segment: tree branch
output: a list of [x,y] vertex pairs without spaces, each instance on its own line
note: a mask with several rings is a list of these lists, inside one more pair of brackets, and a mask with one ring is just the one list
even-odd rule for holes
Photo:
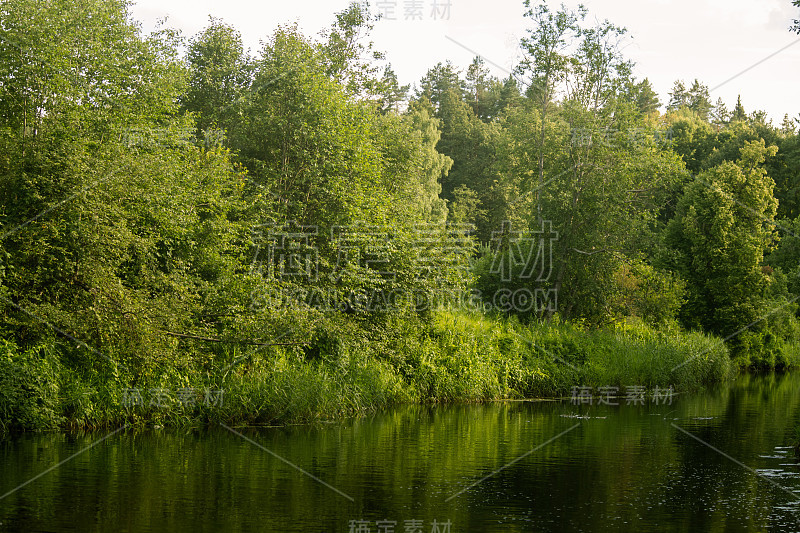
[[162,330],[156,330],[166,335],[182,338],[185,338],[209,342],[230,343],[234,343],[258,346],[282,346],[305,345],[310,345],[310,343],[296,343],[292,342],[282,343],[262,343],[245,340],[229,340],[206,337],[184,334]]

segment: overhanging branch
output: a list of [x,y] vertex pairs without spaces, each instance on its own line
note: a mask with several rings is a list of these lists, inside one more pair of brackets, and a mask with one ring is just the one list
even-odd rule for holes
[[305,345],[310,345],[310,343],[299,343],[295,342],[277,343],[263,343],[246,340],[237,339],[231,340],[213,338],[173,332],[162,330],[156,330],[166,335],[180,338],[184,338],[198,340],[208,342],[228,343],[235,344],[241,344],[257,346],[282,346]]

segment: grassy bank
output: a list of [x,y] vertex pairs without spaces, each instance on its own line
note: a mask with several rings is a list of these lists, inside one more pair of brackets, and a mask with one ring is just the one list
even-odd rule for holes
[[102,360],[89,366],[76,361],[66,345],[52,343],[22,352],[6,341],[0,356],[0,420],[4,429],[42,429],[113,426],[125,423],[178,425],[223,422],[229,424],[274,424],[334,418],[405,402],[472,402],[509,398],[570,396],[574,386],[623,388],[638,385],[650,391],[656,386],[686,393],[727,379],[736,371],[727,349],[718,338],[668,328],[657,330],[637,323],[590,331],[567,323],[523,325],[518,320],[443,310],[432,313],[427,319],[394,317],[376,325],[335,318],[316,326],[306,345],[257,347],[246,350],[218,349],[214,357],[182,361],[161,368],[114,374]]

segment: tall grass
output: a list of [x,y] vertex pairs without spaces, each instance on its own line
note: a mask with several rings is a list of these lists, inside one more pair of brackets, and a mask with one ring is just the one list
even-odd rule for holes
[[[333,316],[310,334],[308,346],[284,346],[248,350],[226,349],[188,366],[184,363],[120,375],[100,365],[79,371],[70,363],[69,347],[57,343],[22,352],[9,342],[0,347],[0,429],[44,429],[67,426],[84,428],[123,424],[192,424],[218,422],[230,424],[274,424],[311,421],[348,415],[404,402],[472,402],[496,399],[565,396],[576,386],[618,386],[671,387],[679,393],[727,380],[736,370],[722,341],[699,333],[687,333],[676,327],[655,330],[642,324],[627,324],[593,331],[569,323],[523,324],[514,318],[488,316],[459,310],[441,309],[421,319],[415,315],[386,317],[379,322],[354,324],[352,320]],[[132,405],[124,399],[132,383],[145,395],[143,403]],[[170,399],[156,403],[148,394],[155,390],[170,391]],[[178,390],[196,390],[191,402],[180,401],[175,396]],[[224,391],[222,397],[211,403],[202,394],[210,390]]]
[[567,394],[573,386],[625,386],[632,385],[670,387],[677,391],[689,391],[727,379],[735,372],[727,350],[720,340],[698,333],[688,333],[675,328],[657,331],[642,324],[620,325],[613,329],[585,330],[570,324],[559,323],[523,325],[514,319],[489,318],[441,310],[436,316],[432,326],[432,335],[437,340],[432,349],[433,359],[445,372],[432,390],[428,398],[481,399],[506,397],[554,396]]

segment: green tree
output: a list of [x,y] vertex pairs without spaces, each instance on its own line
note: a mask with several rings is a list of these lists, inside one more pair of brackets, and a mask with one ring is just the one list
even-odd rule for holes
[[676,80],[673,85],[672,89],[669,93],[670,99],[666,109],[670,110],[678,110],[683,107],[689,105],[690,97],[686,88],[683,80]]
[[439,120],[441,136],[436,149],[453,160],[453,167],[442,180],[442,198],[449,202],[456,201],[455,191],[464,187],[476,192],[480,201],[480,208],[472,211],[479,218],[469,221],[477,226],[477,237],[484,243],[491,238],[491,232],[497,229],[496,215],[502,211],[503,199],[494,185],[493,166],[495,145],[493,141],[498,126],[483,121],[476,115],[473,106],[468,103],[474,99],[468,95],[467,84],[450,64],[439,64],[429,71],[421,81],[416,100],[418,106],[430,106],[432,115]]
[[378,106],[380,110],[383,114],[393,111],[400,114],[403,104],[407,101],[410,85],[400,85],[396,74],[392,68],[387,65],[380,83],[380,96]]
[[214,127],[230,130],[240,120],[242,99],[250,84],[251,78],[251,60],[244,51],[240,33],[232,27],[212,17],[210,26],[191,39],[187,54],[190,70],[189,83],[185,94],[180,98],[183,108],[196,114],[196,121],[199,132],[210,130]]
[[764,310],[764,293],[768,282],[761,267],[765,253],[774,239],[774,226],[770,223],[775,217],[778,202],[773,195],[774,183],[762,166],[766,157],[776,154],[777,146],[766,147],[763,141],[746,143],[737,162],[727,161],[713,168],[700,173],[695,181],[689,185],[679,204],[677,216],[669,225],[668,241],[679,254],[676,267],[687,282],[688,301],[680,313],[687,327],[700,327],[717,334],[728,335],[754,322]]
[[[22,348],[44,342],[59,344],[61,355],[81,377],[103,375],[111,380],[109,387],[154,379],[172,366],[184,364],[197,347],[179,346],[163,332],[190,331],[212,284],[232,272],[236,250],[232,243],[241,233],[228,218],[232,198],[241,183],[224,150],[204,150],[194,144],[195,123],[181,114],[175,102],[187,85],[178,52],[180,41],[173,32],[162,31],[145,38],[129,16],[126,2],[27,2],[20,0],[3,4],[2,25],[31,57],[47,58],[46,71],[28,76],[5,73],[0,85],[13,94],[29,95],[32,108],[4,116],[2,127],[12,132],[7,147],[19,157],[4,159],[0,168],[0,210],[4,217],[3,249],[11,254],[8,265],[14,274],[5,278],[10,299],[2,303],[2,327],[6,338],[15,338]],[[58,40],[38,38],[45,35],[60,35]]]
[[795,295],[800,295],[800,232],[800,217],[790,220],[782,220],[782,233],[780,241],[774,251],[769,255],[765,261],[769,266],[780,270],[787,275],[787,287],[790,292]]
[[673,136],[671,146],[675,153],[681,156],[689,170],[695,173],[699,172],[706,160],[713,152],[716,138],[713,128],[689,108],[685,106],[679,110],[670,112],[667,118]]
[[349,94],[373,100],[380,98],[387,88],[379,77],[380,68],[378,62],[385,59],[385,54],[375,49],[373,42],[368,40],[374,25],[375,19],[364,3],[351,2],[346,9],[335,14],[335,23],[322,33],[323,41],[315,46],[320,50],[321,67],[328,77],[346,89]]
[[439,63],[428,71],[420,81],[420,87],[416,90],[415,100],[426,100],[430,102],[437,117],[441,118],[448,111],[441,106],[453,106],[457,102],[462,101],[467,90],[465,82],[460,78],[458,70],[449,62],[445,63]]
[[747,121],[747,115],[741,102],[741,96],[738,96],[736,105],[733,110],[731,117],[731,121]]
[[648,114],[657,112],[661,104],[659,97],[648,78],[646,78],[639,83],[630,85],[628,98],[635,103],[639,112],[643,114]]
[[766,111],[762,110],[756,110],[751,113],[748,118],[750,122],[755,124],[762,125],[771,125],[771,120],[768,119],[768,115]]
[[782,121],[781,126],[781,131],[784,135],[789,136],[793,135],[796,130],[796,121],[790,118],[788,113],[786,113]]
[[[537,104],[540,118],[539,136],[536,142],[538,150],[538,178],[539,186],[543,186],[545,182],[544,162],[545,154],[545,132],[551,108],[555,105],[554,101],[562,83],[566,80],[569,64],[568,49],[573,39],[580,35],[579,22],[585,18],[587,10],[581,5],[576,13],[563,7],[555,13],[543,2],[532,7],[532,0],[525,0],[524,4],[527,10],[525,16],[531,20],[534,27],[527,30],[529,36],[521,38],[521,45],[526,55],[518,67],[519,72],[530,77],[531,82],[528,91],[528,97]],[[535,194],[537,198],[536,208],[541,222],[541,206],[538,200],[539,190],[537,186]]]
[[439,120],[431,116],[426,108],[418,103],[412,103],[407,113],[400,117],[384,118],[381,139],[386,165],[384,171],[387,177],[396,176],[397,189],[396,196],[412,207],[414,215],[410,223],[432,223],[443,225],[447,217],[446,201],[441,196],[443,178],[447,176],[453,163],[453,159],[435,150],[440,139]]
[[777,156],[769,161],[769,172],[776,182],[776,196],[779,200],[779,215],[783,218],[792,220],[800,216],[800,182],[797,178],[800,173],[800,136],[796,133],[792,135],[787,135],[782,138],[777,139],[779,150]]
[[[646,121],[655,118],[642,115],[630,97],[631,65],[621,54],[620,43],[626,31],[607,22],[585,29],[577,28],[577,20],[562,13],[560,20],[575,20],[574,30],[579,39],[570,53],[563,52],[562,71],[555,77],[561,100],[542,106],[541,93],[530,92],[528,105],[508,110],[502,121],[497,151],[498,188],[505,193],[510,232],[496,234],[495,250],[483,260],[479,284],[488,295],[504,281],[484,263],[496,263],[513,251],[513,231],[532,237],[540,233],[544,223],[550,223],[559,238],[553,243],[551,271],[545,282],[515,278],[507,287],[552,290],[558,294],[559,311],[568,317],[580,317],[601,323],[614,287],[614,273],[629,253],[635,253],[639,238],[648,232],[648,224],[652,223],[667,191],[682,173],[680,160],[657,145],[653,136],[644,135]],[[544,18],[538,34],[543,41],[533,50],[546,50],[554,32],[549,18]],[[546,309],[544,315],[552,316],[553,309]],[[516,274],[522,275],[524,268],[517,268]]]
[[702,84],[695,78],[691,87],[688,92],[688,107],[698,115],[703,120],[708,121],[709,113],[713,107],[709,99],[709,92],[708,87]]
[[492,118],[500,116],[501,112],[508,108],[521,105],[522,101],[522,97],[517,79],[513,75],[509,75],[508,77],[501,81],[499,85],[493,85],[492,90],[497,92],[495,113],[494,111]]
[[[321,290],[345,299],[350,294],[385,295],[395,291],[409,292],[435,285],[437,279],[419,279],[414,269],[422,250],[414,249],[421,225],[445,239],[446,201],[440,197],[443,181],[453,161],[435,149],[440,142],[439,120],[429,103],[412,102],[404,114],[385,113],[370,100],[352,93],[345,77],[338,81],[327,76],[325,66],[331,62],[328,48],[316,46],[291,26],[279,29],[265,45],[254,65],[254,78],[243,107],[244,121],[238,126],[235,146],[251,180],[246,192],[253,203],[253,217],[264,226],[312,228],[319,259],[317,276],[313,279],[279,280],[267,274],[260,282],[262,290],[274,289],[284,295],[303,290]],[[440,95],[440,111],[450,109],[446,92]],[[451,268],[441,279],[456,281]]]
[[674,84],[670,94],[670,101],[667,107],[668,110],[676,111],[684,107],[688,107],[704,121],[708,120],[709,113],[713,107],[709,99],[709,94],[708,87],[704,85],[695,79],[689,89],[687,90],[683,81],[678,79]]
[[728,110],[722,98],[718,98],[710,113],[711,123],[719,128],[723,126],[728,123],[731,117],[731,114]]
[[482,119],[488,115],[489,110],[485,109],[488,90],[492,77],[481,57],[477,55],[469,67],[466,74],[466,93],[469,102],[477,116]]

